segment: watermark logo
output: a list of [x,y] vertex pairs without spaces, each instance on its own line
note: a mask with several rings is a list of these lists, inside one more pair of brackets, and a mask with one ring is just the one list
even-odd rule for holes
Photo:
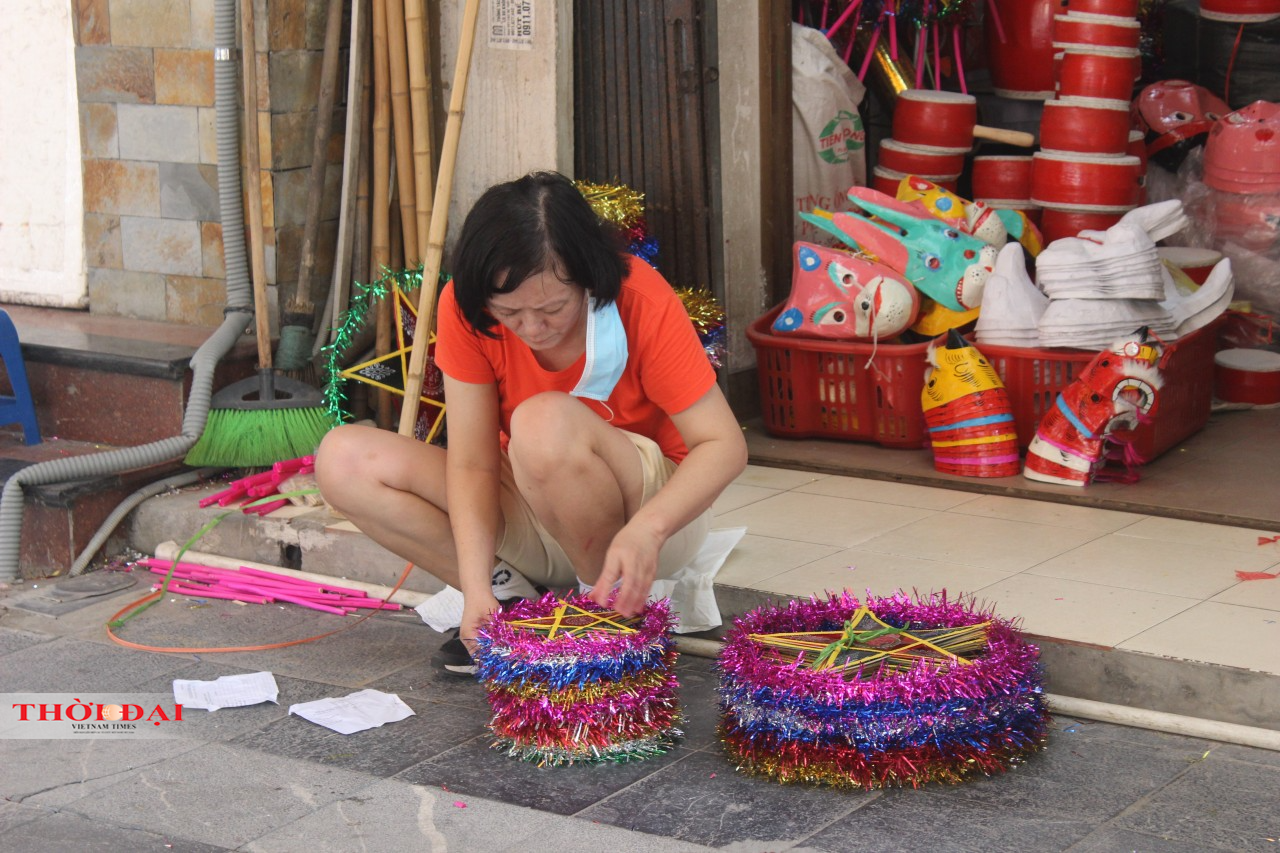
[[182,737],[183,706],[175,702],[171,693],[0,693],[0,739],[161,738]]
[[825,161],[833,164],[844,163],[852,155],[865,147],[866,139],[865,129],[858,113],[841,109],[824,127],[819,135],[817,153]]

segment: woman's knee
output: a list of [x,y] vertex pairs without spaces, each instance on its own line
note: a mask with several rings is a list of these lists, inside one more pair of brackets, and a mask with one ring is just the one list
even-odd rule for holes
[[512,414],[508,453],[513,463],[528,472],[534,473],[560,467],[568,454],[582,447],[581,438],[572,425],[575,415],[580,415],[581,403],[569,395],[557,392],[545,392],[533,396],[521,403]]
[[328,431],[316,452],[315,473],[318,486],[327,499],[342,493],[351,485],[353,476],[365,469],[364,458],[367,453],[367,443],[370,428],[356,425],[342,425]]

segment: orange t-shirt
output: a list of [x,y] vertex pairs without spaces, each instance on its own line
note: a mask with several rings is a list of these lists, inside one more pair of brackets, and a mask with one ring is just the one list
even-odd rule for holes
[[[668,458],[680,463],[688,451],[669,415],[683,411],[702,397],[715,382],[715,374],[685,307],[668,282],[643,260],[631,256],[617,301],[628,344],[628,363],[606,406],[594,400],[578,399],[616,427],[652,438]],[[497,383],[504,448],[514,408],[531,396],[546,391],[570,392],[578,383],[585,365],[585,352],[565,371],[548,371],[539,365],[529,347],[499,323],[492,330],[498,338],[489,338],[473,330],[460,313],[450,283],[441,291],[435,352],[436,365],[450,377],[466,383]]]

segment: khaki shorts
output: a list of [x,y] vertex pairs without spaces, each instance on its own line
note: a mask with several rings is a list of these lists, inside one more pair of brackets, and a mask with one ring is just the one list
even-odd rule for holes
[[[538,520],[516,486],[509,459],[503,454],[500,501],[506,529],[496,555],[517,569],[534,583],[553,588],[574,587],[579,582],[574,569],[562,548]],[[710,528],[711,511],[709,509],[670,538],[664,545],[659,556],[658,578],[669,578],[693,560],[705,540]],[[667,481],[676,468],[676,464],[662,455],[659,446],[649,438],[624,431],[636,447],[643,469],[644,486],[642,503],[648,502]]]

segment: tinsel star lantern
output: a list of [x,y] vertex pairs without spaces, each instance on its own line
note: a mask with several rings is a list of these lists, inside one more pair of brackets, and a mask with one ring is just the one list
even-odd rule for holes
[[561,599],[550,593],[538,600],[522,601],[496,613],[480,630],[473,655],[477,678],[485,688],[492,713],[489,728],[494,737],[493,747],[511,756],[542,766],[625,762],[664,754],[683,736],[675,672],[674,619],[666,599],[649,603],[638,616],[627,618],[574,593]]
[[782,783],[816,784],[848,789],[918,786],[932,782],[955,783],[977,774],[992,775],[1006,771],[1045,745],[1048,722],[1038,648],[1025,642],[1009,622],[967,600],[949,600],[945,592],[914,598],[902,593],[860,601],[847,592],[762,607],[736,618],[716,665],[720,674],[721,738],[729,758],[744,772]]

